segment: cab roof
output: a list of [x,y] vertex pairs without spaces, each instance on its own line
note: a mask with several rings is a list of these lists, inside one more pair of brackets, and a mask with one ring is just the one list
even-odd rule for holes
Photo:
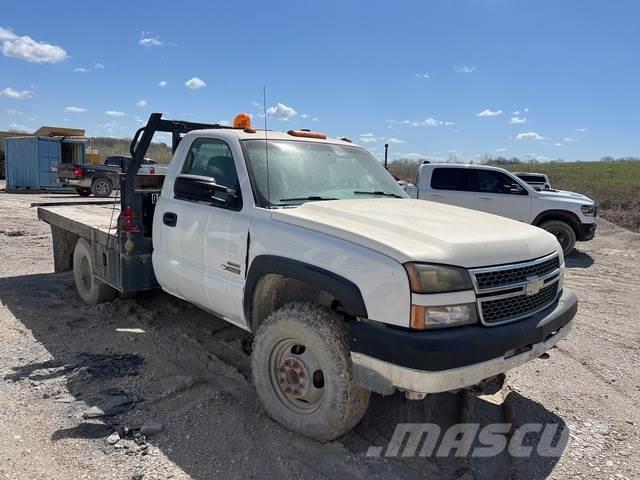
[[292,135],[286,132],[276,131],[255,130],[234,128],[216,128],[210,129],[195,130],[190,132],[185,136],[202,136],[222,138],[236,138],[239,140],[264,140],[265,136],[269,140],[277,140],[298,141],[335,144],[347,146],[359,146],[338,138],[332,138],[320,139],[307,137],[303,137]]

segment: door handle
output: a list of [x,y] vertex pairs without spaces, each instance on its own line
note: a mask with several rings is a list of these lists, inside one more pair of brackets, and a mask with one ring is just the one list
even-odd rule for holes
[[177,214],[176,214],[172,212],[165,212],[163,215],[163,223],[168,226],[171,227],[175,227],[177,224]]
[[490,201],[491,199],[487,197],[479,197],[479,200],[486,201]]
[[428,198],[433,199],[441,199],[442,197],[442,195],[432,195],[434,194],[428,196],[430,197]]

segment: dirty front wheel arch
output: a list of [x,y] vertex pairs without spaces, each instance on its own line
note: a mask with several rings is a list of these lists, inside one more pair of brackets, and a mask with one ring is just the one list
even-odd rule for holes
[[[341,276],[319,267],[295,260],[283,257],[268,255],[262,255],[253,259],[248,272],[245,286],[243,302],[245,317],[252,332],[256,331],[262,321],[272,312],[289,302],[298,301],[309,301],[327,306],[339,307],[340,311],[351,317],[367,318],[367,311],[362,294],[356,284]],[[272,282],[271,288],[259,288],[267,282]],[[272,283],[277,281],[277,286]]]
[[[350,431],[361,419],[367,410],[370,392],[356,385],[353,380],[352,369],[346,324],[338,313],[312,303],[294,302],[286,305],[271,313],[260,326],[255,336],[251,362],[253,382],[263,407],[272,418],[287,428],[297,433],[323,442],[335,439]],[[312,394],[310,401],[305,398],[307,394]],[[292,363],[289,373],[287,363]],[[286,349],[280,348],[284,341]],[[309,369],[310,361],[314,366]]]

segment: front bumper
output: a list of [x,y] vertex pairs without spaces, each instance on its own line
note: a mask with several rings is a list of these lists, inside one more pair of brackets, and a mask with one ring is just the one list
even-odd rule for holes
[[576,233],[576,237],[578,241],[588,241],[594,238],[597,224],[595,222],[591,224],[587,224],[583,223],[579,224],[578,229]]
[[358,385],[383,394],[390,394],[397,388],[422,393],[437,393],[470,386],[520,365],[540,356],[568,334],[573,325],[573,319],[577,311],[577,297],[570,289],[564,289],[560,298],[548,308],[528,318],[509,324],[493,327],[477,325],[430,331],[413,331],[360,322],[350,322],[350,340],[354,379]]

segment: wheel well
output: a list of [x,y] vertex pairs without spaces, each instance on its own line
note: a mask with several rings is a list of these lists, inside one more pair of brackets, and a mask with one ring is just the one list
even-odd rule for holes
[[244,311],[246,320],[253,331],[272,311],[292,301],[307,301],[333,308],[353,317],[367,317],[366,307],[361,293],[357,285],[345,278],[316,266],[288,258],[269,255],[262,255],[254,258],[248,271],[244,294]]
[[310,283],[278,274],[265,274],[258,282],[255,288],[253,296],[250,322],[251,330],[255,332],[264,319],[274,311],[289,303],[296,301],[308,302],[334,309],[340,308],[340,304],[332,294]]
[[63,229],[55,225],[51,225],[54,262],[54,271],[57,273],[73,270],[73,255],[76,244],[80,237],[78,235]]
[[538,226],[547,221],[552,220],[557,220],[562,221],[568,224],[577,234],[579,230],[580,222],[578,218],[574,213],[565,211],[546,211],[538,215],[532,224]]

